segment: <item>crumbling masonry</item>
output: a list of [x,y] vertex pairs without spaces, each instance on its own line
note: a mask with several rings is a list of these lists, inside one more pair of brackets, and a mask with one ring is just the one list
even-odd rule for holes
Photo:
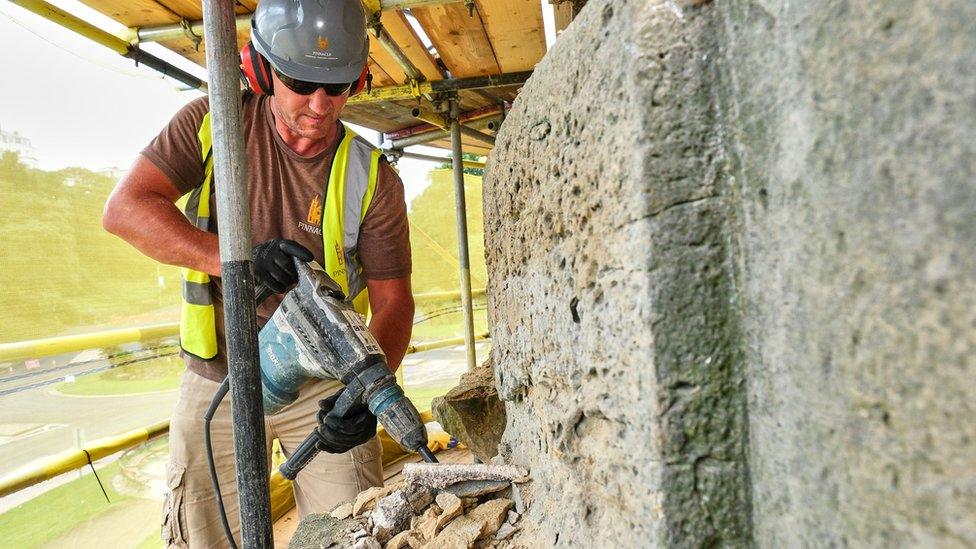
[[525,521],[536,525],[539,541],[562,547],[750,545],[769,546],[976,546],[976,183],[976,4],[965,0],[864,2],[845,0],[590,1],[537,68],[503,127],[485,177],[485,220],[494,378],[508,416],[501,452],[507,461],[530,469],[535,497]]

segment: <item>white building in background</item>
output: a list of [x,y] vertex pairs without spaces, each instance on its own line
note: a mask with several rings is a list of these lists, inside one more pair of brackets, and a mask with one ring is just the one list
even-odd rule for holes
[[28,138],[20,135],[17,131],[8,132],[0,128],[0,152],[9,150],[18,153],[19,157],[19,161],[23,164],[36,169],[38,166],[36,151]]

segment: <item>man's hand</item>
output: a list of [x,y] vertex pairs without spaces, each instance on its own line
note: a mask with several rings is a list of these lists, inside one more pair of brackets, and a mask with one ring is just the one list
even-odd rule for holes
[[318,415],[320,440],[318,444],[319,450],[334,454],[346,452],[370,440],[377,433],[377,422],[376,418],[365,405],[361,404],[349,410],[343,418],[332,412],[342,390],[319,402],[320,409]]
[[305,262],[313,261],[314,257],[310,251],[300,244],[292,240],[282,239],[273,239],[257,245],[252,249],[253,269],[257,283],[262,283],[276,293],[282,293],[299,280],[293,257]]

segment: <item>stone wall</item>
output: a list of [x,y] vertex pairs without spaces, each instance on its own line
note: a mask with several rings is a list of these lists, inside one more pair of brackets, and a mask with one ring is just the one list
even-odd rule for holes
[[533,471],[535,502],[528,512],[544,542],[569,546],[615,543],[621,546],[976,544],[976,358],[976,254],[976,186],[972,185],[976,134],[976,7],[970,2],[733,1],[590,0],[527,82],[498,138],[485,178],[485,227],[495,379],[509,416],[502,454]]
[[976,245],[976,4],[965,0],[857,2],[721,2],[722,129],[734,175],[737,256],[749,404],[755,536],[767,546],[976,546]]

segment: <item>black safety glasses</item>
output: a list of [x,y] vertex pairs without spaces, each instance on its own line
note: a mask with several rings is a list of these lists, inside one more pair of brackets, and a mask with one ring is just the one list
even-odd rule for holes
[[322,88],[328,96],[335,97],[340,96],[347,92],[351,87],[351,83],[318,83],[310,82],[294,79],[283,74],[275,68],[274,71],[280,81],[288,88],[292,91],[300,95],[310,95],[320,88]]

